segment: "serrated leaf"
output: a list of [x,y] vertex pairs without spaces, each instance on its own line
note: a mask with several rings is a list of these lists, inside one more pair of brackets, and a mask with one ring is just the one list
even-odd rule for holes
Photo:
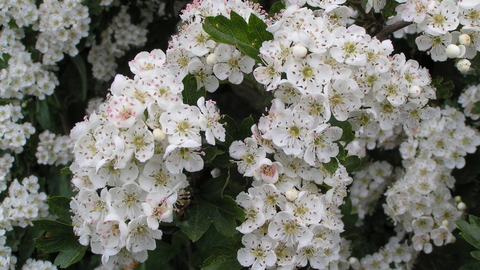
[[205,87],[201,87],[200,89],[197,89],[197,81],[196,79],[193,75],[189,74],[182,80],[182,82],[184,86],[184,90],[182,91],[183,103],[186,104],[194,106],[198,105],[197,104],[197,100],[201,97],[205,97],[206,96],[206,92]]
[[86,246],[79,246],[79,249],[65,250],[60,251],[56,258],[54,262],[54,264],[61,267],[62,268],[66,268],[74,264],[79,261],[83,258],[88,247]]
[[38,249],[46,253],[50,253],[57,252],[63,250],[67,250],[78,249],[79,246],[81,246],[73,232],[73,227],[60,222],[49,220],[37,220],[32,222],[37,228],[47,231],[46,236],[34,239]]
[[79,73],[81,81],[81,101],[86,101],[87,97],[87,73],[84,61],[84,60],[79,54],[74,57],[70,57],[76,68]]
[[447,99],[451,97],[452,95],[452,90],[454,89],[454,85],[452,81],[444,82],[443,81],[443,77],[436,77],[438,78],[433,79],[431,84],[436,90],[436,99]]
[[473,222],[469,223],[464,220],[460,220],[456,222],[457,227],[462,231],[460,234],[466,241],[478,249],[480,249],[480,226],[479,226]]
[[350,173],[354,172],[358,170],[362,167],[363,163],[361,159],[357,156],[347,156],[344,161],[341,162],[345,167],[348,173]]
[[334,174],[338,168],[338,162],[336,158],[332,158],[330,162],[328,163],[322,163],[323,166],[330,174]]
[[218,205],[215,205],[216,209],[214,213],[212,222],[217,230],[222,234],[226,236],[232,236],[237,233],[236,226],[237,228],[236,219],[240,220],[244,220],[244,212],[232,198],[228,196],[223,196]]
[[49,210],[52,214],[56,215],[59,219],[67,223],[67,224],[71,224],[72,221],[71,218],[73,214],[70,210],[70,203],[71,199],[66,197],[58,196],[54,196],[47,199],[47,203],[49,206]]
[[177,226],[194,242],[201,238],[201,237],[208,229],[210,227],[212,215],[212,209],[210,205],[205,203],[202,199],[195,204],[189,206],[185,211],[185,219],[177,222]]
[[232,270],[238,270],[243,268],[239,263],[236,257],[236,252],[231,252],[229,255],[225,254],[213,254],[206,259],[203,265],[202,270],[223,270],[227,269]]
[[147,260],[145,263],[147,267],[145,268],[148,269],[155,269],[160,265],[168,262],[175,257],[175,256],[180,250],[179,246],[173,245],[171,245],[162,241],[157,241],[156,245],[157,244],[155,249],[151,251],[147,251],[149,255]]
[[268,14],[269,17],[274,17],[275,15],[275,14],[279,13],[284,9],[286,8],[284,2],[282,1],[277,1],[271,6],[269,11]]
[[223,115],[221,119],[218,121],[223,125],[225,129],[225,133],[226,137],[225,138],[225,142],[219,142],[218,144],[229,146],[234,141],[238,133],[238,126],[235,120],[231,117],[227,115]]
[[212,162],[215,158],[216,156],[221,155],[225,153],[224,151],[218,150],[218,148],[212,146],[208,146],[210,147],[207,147],[202,150],[202,151],[206,154],[202,156],[204,163],[208,163]]
[[251,127],[255,124],[253,119],[251,115],[243,120],[239,128],[238,137],[235,138],[238,139],[243,140],[246,138],[252,136]]
[[242,17],[233,11],[231,11],[229,19],[222,15],[220,15],[213,17],[207,17],[204,22],[203,27],[204,31],[210,35],[210,38],[217,42],[232,45],[239,49],[243,53],[258,62],[262,62],[259,56],[259,49],[263,41],[274,39],[273,36],[270,32],[266,31],[267,26],[265,22],[264,22],[253,14],[250,15],[248,24]]

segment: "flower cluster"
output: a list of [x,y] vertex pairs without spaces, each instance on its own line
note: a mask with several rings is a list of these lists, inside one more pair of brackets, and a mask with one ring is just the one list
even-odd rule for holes
[[50,262],[48,261],[36,260],[29,258],[22,267],[22,270],[57,270],[57,267]]
[[473,85],[465,89],[460,96],[459,95],[458,101],[462,106],[464,109],[464,114],[468,117],[474,120],[478,120],[480,118],[480,114],[474,114],[472,113],[472,109],[476,107],[476,102],[480,101],[480,93],[479,89],[480,85],[475,86]]
[[[88,56],[88,62],[92,64],[92,71],[95,78],[102,81],[109,81],[115,75],[117,66],[116,59],[124,55],[127,50],[132,46],[141,46],[145,44],[146,40],[147,31],[143,25],[136,25],[131,22],[131,16],[127,13],[129,9],[125,6],[121,6],[119,13],[113,18],[110,24],[101,34],[101,41],[99,44],[93,43]],[[145,24],[148,22],[146,19]]]
[[[397,16],[390,18],[388,23],[391,24],[402,20],[413,24],[396,32],[397,37],[403,36],[406,33],[420,33],[420,35],[414,40],[421,51],[428,51],[434,61],[445,61],[449,58],[465,58],[472,59],[480,48],[480,18],[479,13],[480,1],[466,1],[450,0],[446,1],[426,0],[409,0],[405,1],[397,1],[401,4],[396,7]],[[460,59],[457,64],[457,68],[463,72],[467,72],[470,67],[470,62],[466,59]],[[383,0],[377,2],[383,3],[374,11],[379,12],[383,5],[387,2]]]
[[23,147],[26,143],[26,141],[31,135],[35,133],[35,129],[30,122],[25,122],[21,124],[16,122],[24,117],[21,112],[21,107],[17,105],[9,104],[8,105],[0,106],[0,149],[4,150],[8,149],[16,153],[19,153],[23,151]]
[[34,220],[44,218],[48,216],[48,206],[46,202],[47,195],[43,192],[39,192],[38,178],[34,176],[32,176],[23,179],[20,184],[16,178],[11,182],[8,191],[8,196],[2,201],[0,209],[0,230],[4,230],[9,231],[13,230],[13,226],[19,226],[23,228],[27,226],[32,225],[31,221]]
[[78,50],[76,46],[82,38],[88,35],[90,21],[91,21],[87,7],[82,5],[80,1],[72,0],[66,1],[50,0],[44,2],[39,6],[38,11],[39,20],[33,25],[33,29],[39,31],[35,47],[39,51],[43,54],[42,61],[44,65],[51,65],[63,59],[65,52],[72,56],[78,55]]
[[12,255],[12,248],[6,245],[7,237],[4,235],[5,231],[2,232],[4,233],[0,233],[0,269],[11,270],[15,269],[15,264],[17,263],[17,259],[16,256]]
[[37,147],[37,151],[35,154],[38,164],[59,165],[67,165],[71,161],[73,157],[72,153],[73,147],[70,143],[70,139],[69,136],[64,136],[56,135],[47,130],[39,134],[39,142]]
[[14,161],[14,157],[7,153],[0,157],[0,191],[3,191],[7,189],[7,184],[11,179],[10,174],[10,170]]

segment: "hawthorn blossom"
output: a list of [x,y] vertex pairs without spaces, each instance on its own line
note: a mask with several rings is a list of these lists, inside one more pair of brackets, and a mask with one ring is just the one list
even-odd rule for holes
[[214,52],[216,57],[217,61],[213,68],[214,73],[220,80],[224,80],[228,79],[232,84],[240,84],[243,80],[243,73],[251,73],[255,62],[253,59],[248,56],[244,55],[238,50],[233,46],[225,44],[218,44]]

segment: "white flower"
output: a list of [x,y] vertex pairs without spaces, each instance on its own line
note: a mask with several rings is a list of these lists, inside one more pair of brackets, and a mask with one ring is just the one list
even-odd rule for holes
[[133,253],[141,252],[147,250],[154,250],[156,247],[156,239],[161,239],[163,234],[161,230],[153,229],[148,228],[146,220],[146,216],[142,216],[132,220],[128,224],[128,235],[126,239],[126,249]]
[[265,151],[262,147],[259,148],[256,142],[251,138],[246,138],[245,142],[239,141],[233,141],[229,148],[229,153],[231,157],[241,161],[237,161],[238,171],[247,177],[253,176],[255,171],[262,165],[267,153]]
[[244,55],[238,50],[233,46],[228,45],[224,44],[219,44],[215,50],[215,55],[218,62],[214,65],[213,69],[214,73],[220,80],[224,80],[228,78],[229,82],[233,84],[240,84],[243,80],[243,73],[251,73],[255,62],[252,58]]
[[314,118],[306,113],[305,112],[288,109],[284,109],[276,119],[276,126],[272,129],[271,134],[273,143],[278,147],[282,148],[287,155],[302,156],[305,147],[303,141],[307,133],[313,128],[314,122]]
[[184,143],[185,147],[180,147],[175,145],[171,145],[167,147],[164,157],[166,166],[169,172],[175,174],[180,174],[184,169],[190,172],[200,171],[204,166],[204,162],[197,150],[200,145],[195,141],[190,140]]
[[273,249],[274,245],[270,239],[266,237],[259,238],[253,234],[247,234],[242,237],[242,242],[246,248],[241,248],[237,253],[237,258],[241,265],[246,267],[251,266],[250,269],[255,270],[262,270],[275,264],[277,259],[275,253]]
[[197,105],[204,117],[206,121],[203,122],[204,124],[201,129],[205,131],[205,138],[207,142],[212,145],[215,145],[215,139],[224,142],[225,140],[225,129],[219,121],[221,117],[219,113],[218,109],[215,104],[215,101],[210,100],[206,101],[204,97],[200,97],[197,101]]
[[177,103],[169,107],[167,112],[162,113],[160,117],[160,122],[162,126],[162,130],[168,135],[168,140],[170,144],[174,144],[182,147],[187,141],[196,141],[200,146],[201,142],[200,130],[205,120],[201,114],[198,107]]
[[251,233],[258,228],[264,224],[266,220],[265,216],[262,210],[264,205],[263,200],[259,197],[254,197],[242,191],[236,198],[236,203],[244,209],[245,215],[245,220],[240,226],[235,228],[243,234]]
[[338,145],[333,142],[340,139],[342,135],[343,131],[341,128],[332,126],[328,124],[320,124],[317,128],[313,130],[308,133],[305,139],[305,143],[307,146],[304,157],[305,161],[310,165],[314,166],[318,162],[325,163],[329,163],[331,158],[338,156],[339,150]]
[[297,246],[297,248],[301,248],[308,245],[313,237],[313,233],[305,226],[297,222],[296,219],[291,212],[282,211],[277,214],[270,223],[268,227],[268,235],[272,238],[284,242],[288,246]]

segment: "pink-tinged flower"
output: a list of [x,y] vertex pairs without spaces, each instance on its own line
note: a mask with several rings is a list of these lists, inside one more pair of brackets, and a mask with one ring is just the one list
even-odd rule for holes
[[138,100],[129,98],[124,96],[112,96],[110,100],[109,99],[108,119],[112,125],[121,128],[126,128],[131,127],[134,123],[137,117],[143,116],[144,107]]
[[173,206],[177,200],[177,193],[169,194],[163,191],[150,193],[147,196],[146,202],[142,203],[142,207],[147,218],[147,224],[150,229],[155,230],[159,228],[159,222],[172,222],[173,218]]
[[283,173],[283,166],[281,163],[277,162],[273,162],[269,159],[264,159],[263,163],[256,171],[255,169],[254,176],[255,180],[260,181],[262,181],[269,184],[272,184],[278,181],[279,175]]
[[156,49],[150,52],[141,52],[137,54],[135,58],[128,63],[132,72],[133,73],[140,76],[141,78],[145,78],[150,77],[154,74],[155,70],[160,68],[164,65],[166,57],[164,52],[160,49]]
[[146,216],[142,216],[132,220],[128,224],[128,235],[126,239],[126,249],[133,253],[141,252],[147,250],[154,250],[156,247],[156,239],[161,239],[163,234],[161,230],[148,228],[146,220],[147,218]]
[[178,103],[169,107],[168,111],[163,113],[160,117],[160,122],[162,126],[162,130],[167,134],[169,143],[180,146],[183,146],[186,141],[194,141],[201,145],[200,129],[205,120],[201,114],[199,108],[184,104]]
[[180,42],[182,46],[194,54],[198,56],[202,56],[208,53],[216,44],[203,29],[203,24],[196,22],[194,22],[187,26],[180,39]]

